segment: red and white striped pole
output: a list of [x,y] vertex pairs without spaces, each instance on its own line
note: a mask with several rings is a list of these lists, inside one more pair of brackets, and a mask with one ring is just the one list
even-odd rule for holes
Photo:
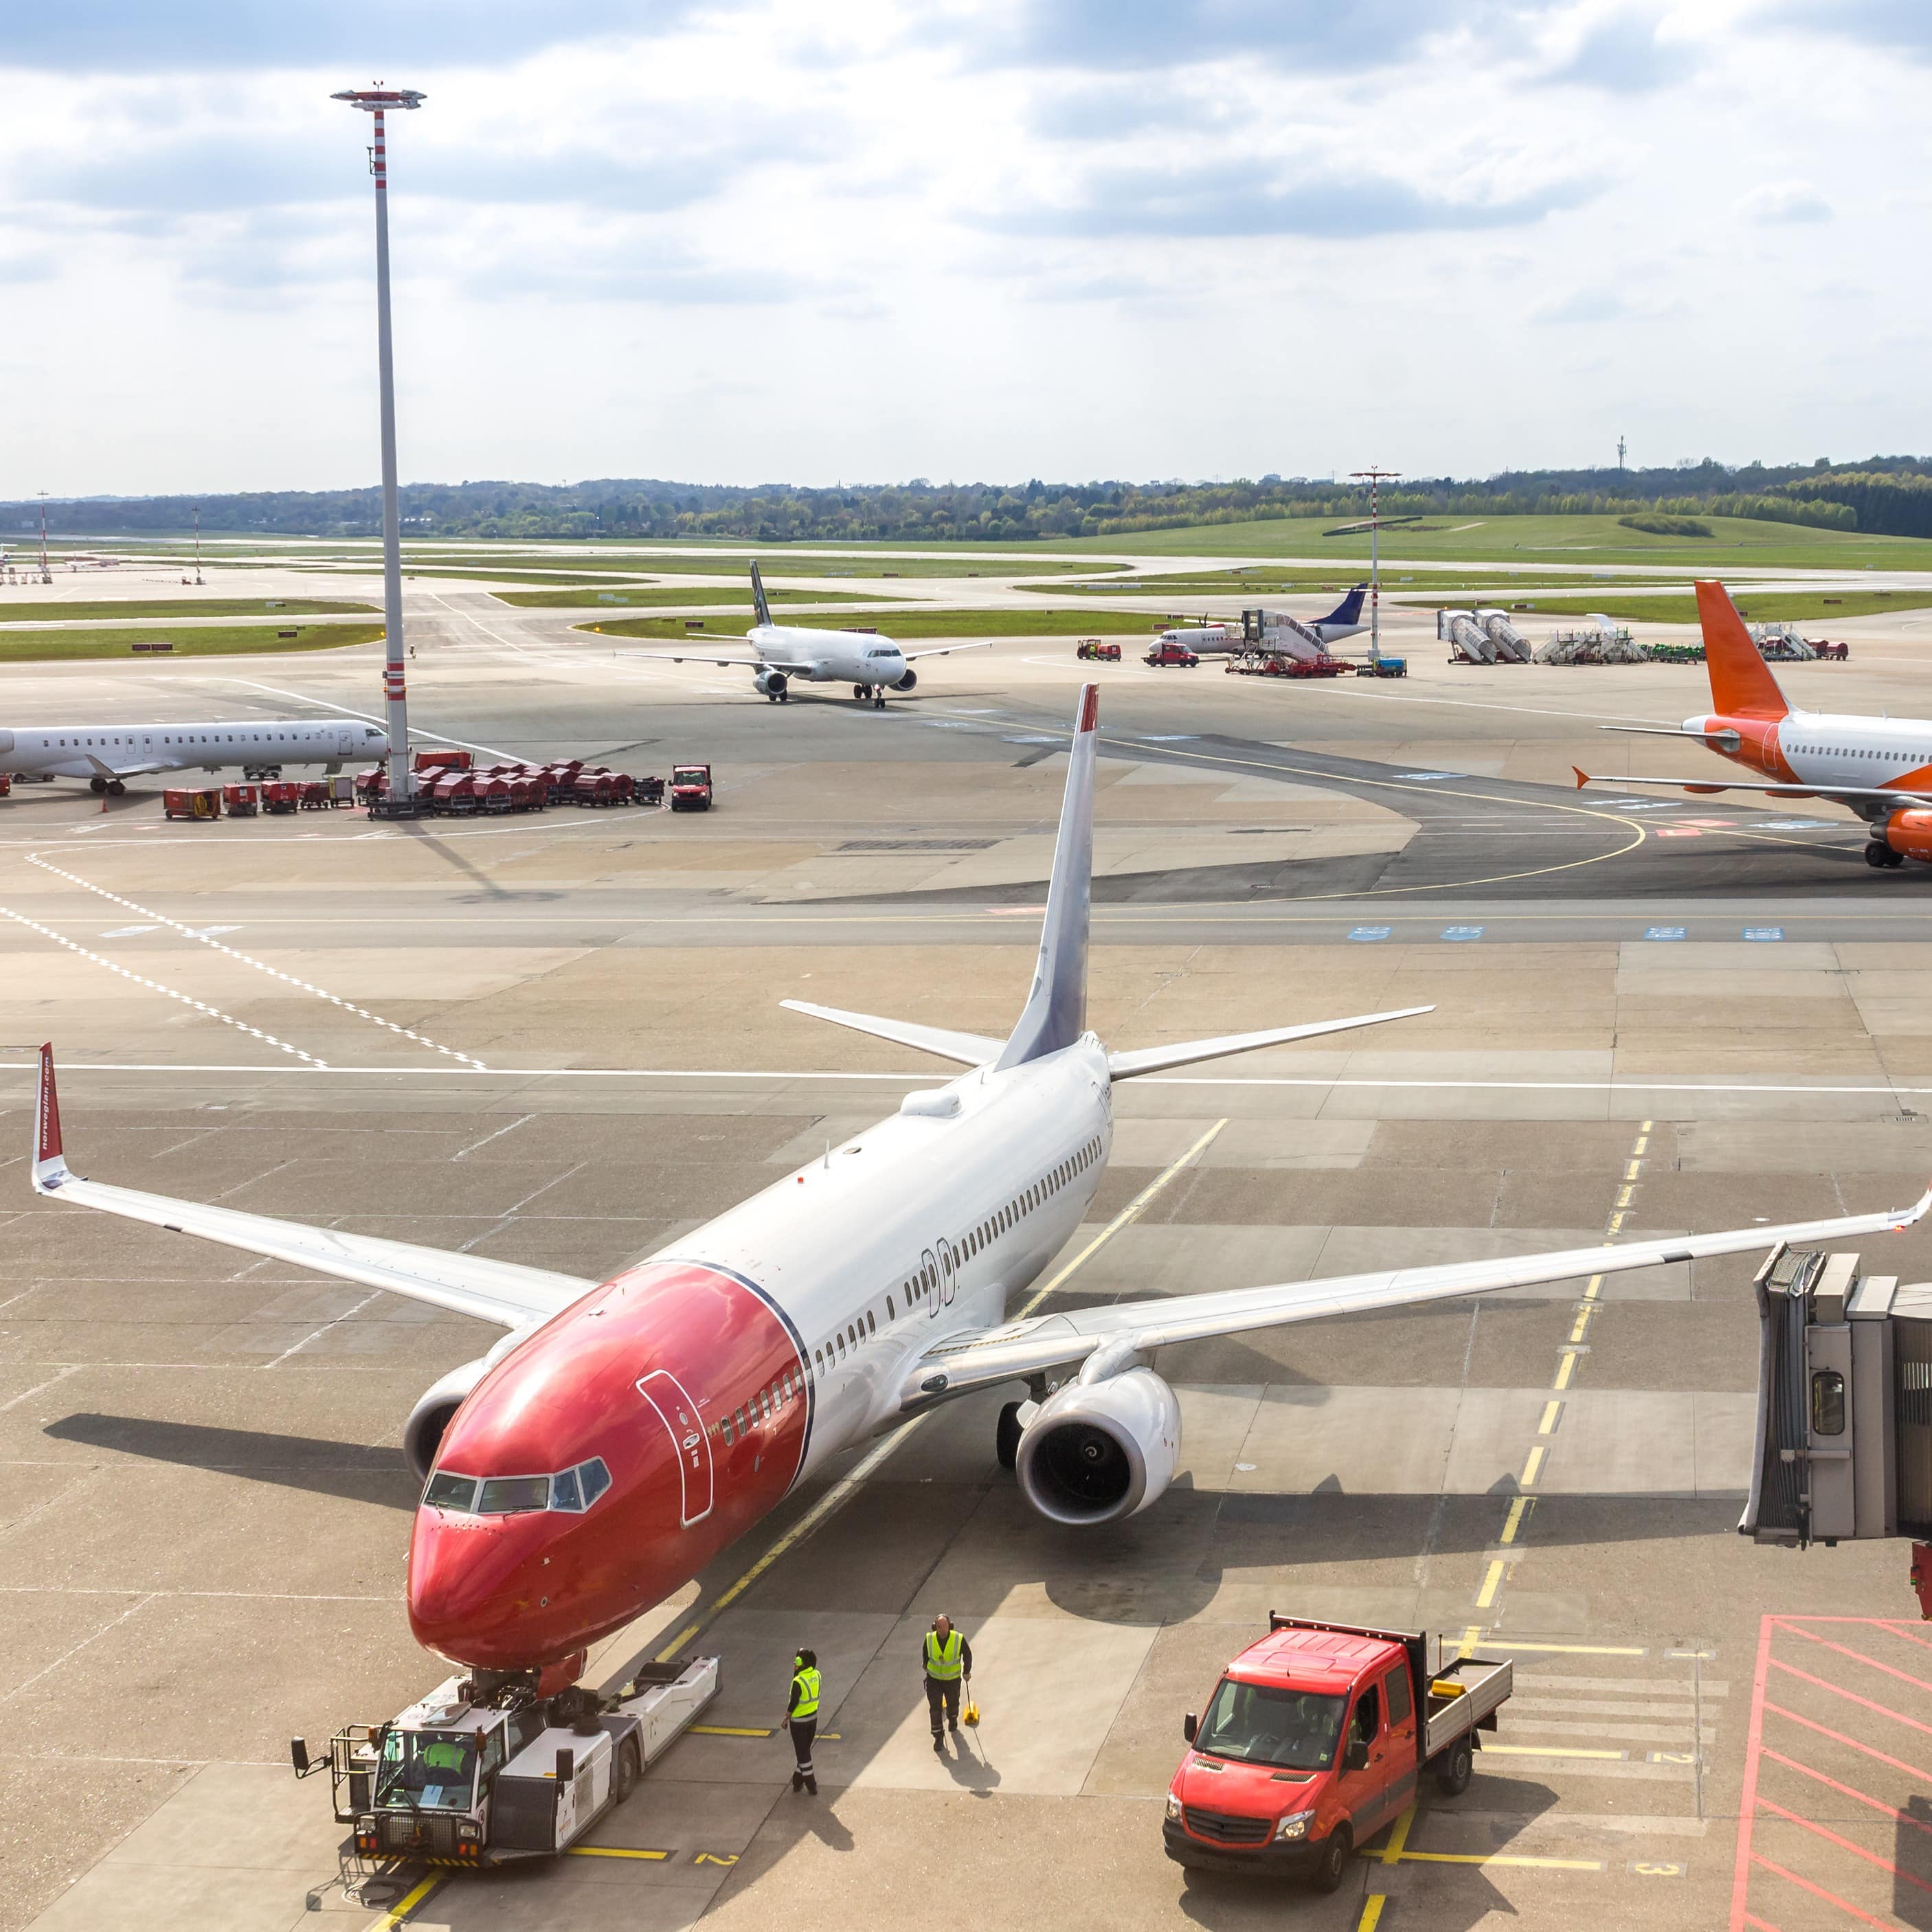
[[375,88],[334,95],[373,114],[374,126],[370,158],[375,199],[386,639],[386,659],[383,688],[388,748],[388,800],[392,807],[414,795],[407,723],[400,553],[400,526],[391,310],[385,113],[390,106],[413,110],[426,97],[416,91]]
[[1371,636],[1370,661],[1372,665],[1379,666],[1379,542],[1378,484],[1382,479],[1398,478],[1402,473],[1373,470],[1351,473],[1358,478],[1366,477],[1371,483],[1371,583],[1370,586]]

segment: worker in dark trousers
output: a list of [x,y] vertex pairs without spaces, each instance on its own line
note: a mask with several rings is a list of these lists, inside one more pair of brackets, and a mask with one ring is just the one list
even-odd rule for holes
[[943,1612],[937,1618],[922,1641],[922,1659],[934,1753],[943,1753],[942,1716],[945,1728],[957,1736],[962,1678],[970,1678],[973,1661],[970,1645]]
[[822,1683],[814,1650],[801,1648],[795,1655],[786,1718],[796,1760],[791,1780],[793,1791],[806,1790],[815,1796],[818,1790],[812,1756]]

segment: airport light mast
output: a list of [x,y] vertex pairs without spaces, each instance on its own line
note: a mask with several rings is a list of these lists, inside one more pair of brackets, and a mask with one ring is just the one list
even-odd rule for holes
[[1371,577],[1370,604],[1371,614],[1370,664],[1379,667],[1378,554],[1379,520],[1378,486],[1381,480],[1398,478],[1402,473],[1374,469],[1351,473],[1354,477],[1366,478],[1370,482]]
[[374,140],[370,152],[375,203],[386,636],[385,708],[388,745],[387,796],[382,802],[390,814],[413,816],[413,788],[407,728],[400,556],[400,529],[392,335],[385,117],[387,110],[414,110],[427,97],[418,91],[376,88],[335,93],[333,96],[374,116]]

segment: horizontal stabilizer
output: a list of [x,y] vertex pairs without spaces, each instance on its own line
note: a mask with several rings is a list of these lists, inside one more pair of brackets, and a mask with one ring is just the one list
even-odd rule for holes
[[1108,1062],[1112,1078],[1117,1080],[1238,1053],[1431,1012],[1432,1005],[1237,1034],[1108,1054]]
[[992,1038],[832,1008],[788,998],[779,1003],[783,1007],[973,1066],[989,1064],[998,1057],[1004,1042]]

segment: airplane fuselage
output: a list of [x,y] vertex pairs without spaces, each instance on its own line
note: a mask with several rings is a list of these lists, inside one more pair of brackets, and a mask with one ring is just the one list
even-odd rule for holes
[[588,1508],[486,1514],[423,1502],[413,1524],[409,1576],[410,1618],[419,1641],[454,1660],[480,1668],[521,1669],[567,1658],[679,1589],[822,1462],[900,1419],[912,1366],[946,1334],[998,1325],[1012,1298],[1034,1281],[1083,1220],[1105,1169],[1111,1138],[1111,1086],[1105,1052],[1090,1034],[1060,1052],[1004,1072],[982,1068],[910,1096],[898,1112],[585,1295],[501,1358],[458,1409],[438,1448],[432,1483],[556,1473],[600,1460],[610,1486]]
[[387,737],[380,728],[355,719],[310,720],[260,720],[89,724],[52,724],[0,730],[0,770],[25,775],[92,779],[116,772],[133,776],[174,771],[253,769],[296,764],[340,766],[347,760],[380,758],[386,754]]
[[[1681,728],[1730,760],[1775,781],[1792,784],[1895,788],[1911,796],[1900,800],[1901,806],[1932,789],[1932,722],[1793,711],[1777,718],[1710,712],[1686,718]],[[1852,801],[1852,808],[1869,819],[1883,818],[1888,808],[1883,800]]]
[[874,633],[822,630],[797,627],[758,625],[747,633],[746,641],[773,668],[814,682],[850,683],[876,688],[895,687],[905,676],[908,664],[896,645]]

